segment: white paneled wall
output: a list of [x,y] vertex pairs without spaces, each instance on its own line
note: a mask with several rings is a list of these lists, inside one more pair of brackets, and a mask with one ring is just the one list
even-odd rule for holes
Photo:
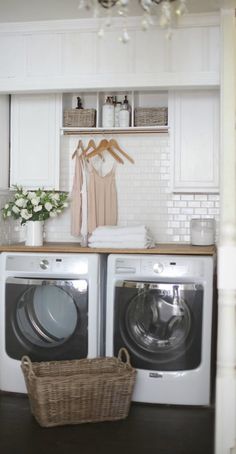
[[[192,217],[214,217],[218,222],[219,214],[219,194],[173,194],[170,190],[170,159],[169,136],[165,134],[151,134],[149,135],[130,135],[116,136],[120,146],[134,158],[136,164],[132,165],[126,160],[124,165],[117,165],[116,175],[119,213],[119,225],[131,225],[144,224],[150,227],[157,242],[189,242],[190,238],[189,231],[189,222]],[[78,137],[63,137],[61,151],[61,189],[71,191],[74,169],[74,162],[71,157],[77,143]],[[47,241],[75,241],[80,240],[70,236],[70,211],[68,210],[58,218],[46,222],[45,231]],[[82,140],[86,145],[90,137],[82,136]],[[97,144],[102,137],[94,136],[94,140]]]

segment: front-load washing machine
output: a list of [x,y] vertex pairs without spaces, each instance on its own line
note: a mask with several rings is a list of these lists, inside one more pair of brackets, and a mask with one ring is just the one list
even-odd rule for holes
[[133,401],[152,403],[192,405],[209,405],[211,390],[211,359],[214,258],[210,256],[151,255],[130,255],[110,255],[108,259],[107,270],[106,349],[106,356],[116,355],[121,347],[126,347],[130,353],[131,363],[137,370],[137,379],[134,390]]
[[105,262],[102,257],[97,254],[57,254],[25,253],[2,253],[1,258],[0,342],[0,389],[4,391],[17,392],[27,392],[20,366],[20,361],[23,355],[28,355],[32,361],[43,361],[73,359],[78,359],[98,356],[103,353],[104,344],[103,313],[103,277],[105,269]]

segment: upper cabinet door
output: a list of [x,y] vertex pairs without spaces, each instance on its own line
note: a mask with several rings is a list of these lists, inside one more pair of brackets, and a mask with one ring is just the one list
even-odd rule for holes
[[40,95],[13,95],[11,101],[11,161],[10,182],[11,186],[15,184],[28,188],[34,188],[43,187],[46,189],[59,189],[59,134],[61,123],[61,95],[55,94],[44,94]]
[[173,192],[219,192],[219,128],[220,124],[219,111],[219,90],[193,90],[179,91],[170,92],[169,101],[169,122],[171,138],[173,189]]
[[0,189],[7,189],[9,186],[9,144],[10,138],[9,133],[10,135],[9,120],[9,95],[0,95],[0,139],[1,155],[0,178]]

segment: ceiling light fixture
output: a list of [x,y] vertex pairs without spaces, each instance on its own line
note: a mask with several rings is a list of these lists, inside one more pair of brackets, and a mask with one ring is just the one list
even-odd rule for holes
[[[141,8],[143,12],[141,22],[142,30],[148,30],[151,25],[153,25],[153,17],[156,11],[159,17],[159,24],[161,28],[167,29],[167,37],[170,38],[171,34],[171,29],[176,18],[184,15],[187,11],[186,0],[137,0],[136,2]],[[134,0],[80,0],[78,7],[80,9],[92,10],[94,17],[98,17],[102,7],[106,14],[103,24],[97,34],[101,37],[103,36],[106,28],[111,26],[111,20],[113,11],[119,16],[123,18],[123,32],[119,39],[124,43],[127,43],[130,39],[127,27],[129,11],[129,6],[134,4]]]

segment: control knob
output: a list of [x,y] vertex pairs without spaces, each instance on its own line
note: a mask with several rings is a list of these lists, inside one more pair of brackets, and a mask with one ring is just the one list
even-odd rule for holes
[[40,268],[44,270],[48,269],[49,264],[48,260],[44,259],[43,258],[40,262]]
[[155,263],[153,267],[153,271],[157,274],[161,274],[163,272],[164,268],[163,264],[159,262]]

